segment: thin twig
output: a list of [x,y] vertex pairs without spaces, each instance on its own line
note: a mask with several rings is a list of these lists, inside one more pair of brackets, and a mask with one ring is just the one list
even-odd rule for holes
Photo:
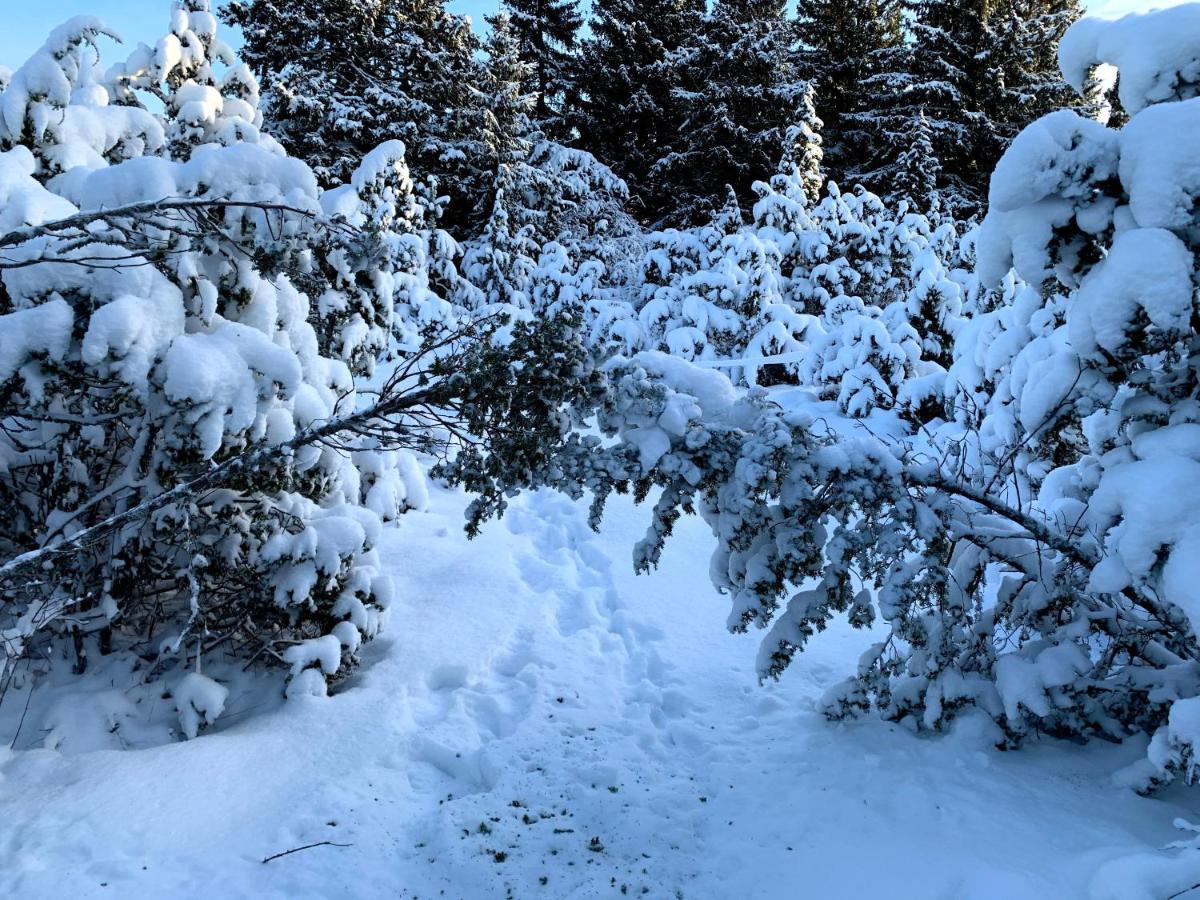
[[327,846],[340,847],[344,848],[354,846],[350,843],[337,843],[330,841],[322,841],[294,848],[266,857],[261,862],[265,865],[271,861],[294,853],[313,848],[323,846]]
[[20,734],[29,709],[32,696],[34,692],[34,686],[31,682],[24,707],[15,733],[9,748],[11,750],[15,749],[15,746]]

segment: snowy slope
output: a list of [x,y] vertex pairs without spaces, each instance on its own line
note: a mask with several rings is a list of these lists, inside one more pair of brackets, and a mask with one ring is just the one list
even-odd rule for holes
[[[549,493],[522,498],[474,544],[461,536],[463,497],[435,492],[432,512],[405,517],[384,548],[400,590],[386,635],[370,645],[362,671],[335,697],[297,699],[265,714],[223,720],[201,739],[134,751],[0,750],[0,895],[15,897],[415,897],[959,898],[1086,897],[1098,867],[1107,860],[1160,847],[1175,837],[1170,820],[1186,811],[1166,800],[1145,800],[1111,785],[1110,772],[1141,754],[1143,748],[1042,744],[1014,754],[999,754],[968,720],[949,738],[919,739],[892,725],[872,721],[829,727],[814,711],[814,699],[852,666],[865,637],[851,632],[823,634],[778,684],[759,687],[753,679],[754,639],[724,633],[725,604],[707,581],[708,534],[700,522],[685,522],[655,576],[634,579],[628,550],[645,526],[645,511],[619,501],[599,537],[586,530],[583,509]],[[272,854],[323,840],[346,846],[319,846],[263,863]]]

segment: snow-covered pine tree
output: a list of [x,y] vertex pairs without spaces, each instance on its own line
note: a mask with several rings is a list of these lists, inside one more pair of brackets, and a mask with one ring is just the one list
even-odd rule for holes
[[107,76],[120,85],[118,102],[132,106],[140,105],[134,93],[139,90],[160,96],[167,108],[168,144],[174,155],[182,157],[195,146],[216,142],[228,145],[242,141],[259,143],[262,118],[259,108],[259,84],[247,66],[236,59],[230,47],[217,36],[217,20],[213,13],[211,0],[180,0],[173,8],[170,31],[153,50],[143,45],[125,62]]
[[[1002,129],[992,116],[986,98],[994,87],[987,82],[1004,76],[994,67],[993,44],[988,18],[992,4],[987,0],[914,0],[910,5],[912,38],[905,52],[895,55],[896,65],[872,98],[875,114],[881,119],[885,140],[878,142],[895,161],[905,149],[905,132],[911,135],[920,115],[926,117],[932,149],[942,166],[944,199],[954,214],[963,218],[980,213],[990,167],[1004,147]],[[887,171],[888,158],[873,162],[874,170]]]
[[932,155],[919,147],[920,156],[940,164],[939,182],[948,210],[963,218],[983,212],[988,177],[1007,145],[1026,124],[1054,109],[1078,103],[1062,80],[1055,58],[1059,38],[1083,10],[1078,0],[908,0],[910,41],[878,53],[877,72],[865,83],[866,101],[854,118],[872,149],[861,172],[864,182],[892,200],[896,178],[913,164],[914,137],[924,118]]
[[466,18],[446,11],[444,0],[235,0],[222,11],[227,21],[243,29],[242,55],[262,83],[264,116],[270,130],[292,154],[311,164],[325,187],[347,182],[362,156],[386,140],[401,140],[408,149],[408,163],[419,186],[434,177],[438,190],[450,196],[446,223],[456,227],[486,213],[494,167],[488,168],[487,114],[479,87],[484,81],[479,42]]
[[[779,149],[790,127],[798,127],[789,137],[794,145],[814,136],[815,114],[810,105],[809,85],[798,76],[795,30],[783,0],[719,0],[678,56],[683,82],[683,123],[679,133],[667,141],[667,151],[649,175],[674,202],[663,218],[676,225],[699,224],[714,212],[727,185],[732,186],[742,202],[750,200],[752,183],[769,177],[776,167]],[[807,149],[796,146],[795,151],[801,158]]]
[[[804,146],[815,150],[807,159],[807,169],[796,162],[791,144],[786,144],[779,170],[766,182],[758,182],[754,187],[757,199],[752,209],[752,220],[762,239],[772,243],[779,249],[781,273],[790,284],[796,278],[803,279],[811,266],[829,256],[829,236],[818,229],[811,213],[820,200],[819,144],[806,142]],[[800,311],[819,316],[821,304],[808,302],[811,298],[799,298],[789,287],[788,294],[789,302]]]
[[[482,89],[486,97],[490,154],[495,168],[490,210],[481,234],[469,241],[462,273],[480,291],[464,301],[470,308],[528,316],[536,292],[533,282],[541,246],[553,243],[564,253],[590,255],[611,228],[619,228],[626,191],[624,184],[608,169],[585,151],[567,148],[543,137],[530,120],[535,98],[523,91],[532,67],[521,59],[517,36],[506,13],[489,18],[491,30],[484,46],[489,59],[486,83]],[[560,283],[565,276],[565,268],[557,266],[552,279]],[[559,262],[558,253],[552,252],[550,258]]]
[[[640,344],[690,360],[728,360],[731,377],[746,384],[773,383],[796,372],[802,350],[821,330],[816,318],[787,304],[780,246],[774,239],[778,233],[745,225],[736,195],[729,191],[725,205],[706,225],[686,230],[671,229],[650,234],[644,267],[646,272],[638,314],[642,337]],[[766,359],[783,353],[790,357],[780,365]]]
[[511,27],[518,43],[521,61],[530,67],[523,84],[525,92],[537,98],[532,116],[535,127],[552,140],[566,141],[570,136],[565,114],[577,92],[576,54],[578,50],[578,35],[583,23],[578,0],[504,0],[503,5],[511,20]]
[[[56,62],[44,78],[34,81],[30,75],[10,76],[0,108],[0,151],[20,145],[33,155],[36,175],[44,181],[78,166],[95,167],[161,151],[166,141],[163,123],[139,107],[109,104],[104,75],[99,66],[97,40],[114,35],[98,18],[76,17],[51,32],[43,48],[42,60],[47,52]],[[90,94],[92,104],[79,103],[73,93]]]
[[[486,63],[480,90],[483,95],[486,151],[479,164],[491,174],[493,182],[498,182],[501,170],[526,163],[534,140],[541,140],[541,135],[536,132],[530,117],[536,105],[536,96],[525,89],[533,68],[521,58],[518,37],[507,14],[501,13],[487,18],[489,32],[483,44]],[[492,207],[495,187],[481,199],[486,205],[481,211],[485,216]]]
[[801,45],[801,75],[813,82],[816,93],[816,110],[825,127],[825,163],[831,178],[839,183],[853,185],[853,176],[861,172],[870,149],[870,135],[864,133],[856,118],[866,105],[865,86],[878,74],[887,52],[902,45],[904,36],[901,0],[798,0],[796,11],[796,28]]
[[784,137],[784,153],[775,171],[789,177],[799,177],[805,195],[810,204],[816,204],[819,200],[825,183],[824,156],[822,131],[825,126],[816,111],[815,91],[811,82],[807,82],[803,89],[796,120],[786,131]]
[[469,304],[480,315],[527,319],[532,309],[532,281],[539,249],[533,237],[534,225],[514,222],[511,213],[514,207],[520,210],[519,199],[513,196],[520,190],[513,164],[505,164],[498,173],[494,204],[481,235],[469,244],[463,263],[463,276],[477,289]]
[[[322,192],[312,170],[255,126],[254,84],[223,52],[206,4],[189,0],[176,5],[168,37],[105,73],[93,52],[103,23],[82,17],[55,31],[42,51],[14,74],[0,101],[0,506],[9,514],[0,547],[0,691],[18,660],[62,637],[81,671],[90,651],[136,653],[147,686],[168,679],[185,736],[217,720],[229,691],[215,679],[255,661],[288,669],[291,692],[321,692],[355,660],[360,642],[378,629],[390,592],[376,553],[381,523],[423,500],[423,478],[409,448],[449,455],[449,433],[472,435],[458,468],[482,494],[476,509],[498,513],[514,488],[551,483],[559,456],[590,448],[570,410],[601,406],[606,382],[579,331],[597,271],[551,243],[538,256],[549,277],[535,287],[556,312],[532,323],[512,323],[500,341],[492,324],[465,324],[437,288],[453,280],[453,241],[434,227],[437,210],[414,192],[400,141],[387,142],[365,155],[346,184]],[[540,158],[578,196],[605,180],[586,154],[567,151]],[[390,364],[361,395],[355,375],[370,373],[385,342]]]
[[[1072,108],[1089,117],[1096,116],[1095,96],[1089,91],[1076,93],[1064,82],[1058,63],[1058,47],[1068,28],[1085,14],[1083,0],[1003,0],[994,9],[991,19],[993,69],[1003,73],[1002,77],[991,85],[996,93],[987,101],[995,119],[1002,124],[1004,147],[1029,123],[1057,109]],[[988,160],[988,170],[994,169],[995,161]]]
[[[907,146],[895,160],[889,192],[883,197],[888,204],[906,203],[909,209],[920,211],[936,217],[942,210],[942,203],[939,195],[942,171],[942,166],[933,145],[932,129],[923,109],[918,109],[916,122],[909,122]],[[888,172],[886,168],[875,177]]]
[[580,145],[608,166],[628,184],[633,201],[631,212],[644,222],[659,222],[675,200],[651,175],[651,171],[680,132],[686,115],[679,91],[684,71],[678,53],[701,30],[705,7],[703,0],[599,0],[593,5],[589,36],[582,43],[578,104],[571,121],[578,132]]

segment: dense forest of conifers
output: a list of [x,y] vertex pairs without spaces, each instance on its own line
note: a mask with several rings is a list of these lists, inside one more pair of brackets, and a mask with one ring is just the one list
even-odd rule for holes
[[587,16],[578,0],[506,0],[482,38],[439,0],[234,0],[223,14],[245,34],[244,56],[263,86],[267,120],[289,151],[309,162],[330,185],[344,179],[364,153],[390,137],[405,141],[417,180],[433,175],[451,203],[445,223],[477,225],[491,205],[497,167],[535,135],[589,151],[629,184],[631,212],[646,225],[695,225],[725,203],[727,184],[746,202],[754,182],[769,177],[785,153],[799,159],[822,137],[824,172],[845,189],[860,183],[887,201],[906,199],[926,212],[933,203],[961,220],[984,210],[989,175],[1004,149],[1024,126],[1054,109],[1082,104],[1058,74],[1058,40],[1082,13],[1080,0],[800,0],[795,10],[778,0],[632,0],[596,0]]

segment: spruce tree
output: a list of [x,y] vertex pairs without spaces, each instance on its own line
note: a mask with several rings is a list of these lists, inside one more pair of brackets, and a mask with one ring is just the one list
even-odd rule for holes
[[822,134],[823,124],[816,111],[816,98],[812,84],[808,81],[803,89],[795,122],[786,131],[784,139],[784,152],[776,171],[790,176],[795,171],[803,187],[804,193],[810,204],[816,204],[819,200],[825,183],[823,138]]
[[942,169],[941,163],[933,146],[932,130],[922,109],[918,114],[910,135],[907,148],[902,151],[896,160],[890,192],[886,195],[889,201],[903,201],[908,203],[910,209],[935,214],[941,211],[942,204],[939,193],[939,185]]
[[518,36],[508,15],[502,13],[487,17],[490,30],[483,46],[487,61],[482,86],[485,110],[484,153],[481,167],[491,173],[491,184],[483,201],[489,211],[497,189],[495,185],[502,168],[524,162],[530,153],[534,128],[530,118],[535,109],[536,97],[526,90],[533,67],[522,60]]
[[520,60],[530,68],[523,83],[524,91],[537,99],[532,120],[542,132],[555,139],[566,139],[569,131],[565,119],[565,109],[575,90],[575,55],[578,49],[578,32],[584,22],[578,8],[578,0],[504,0],[503,7],[508,13],[513,34],[518,44]]
[[[789,130],[807,116],[808,83],[800,77],[795,48],[795,29],[787,15],[785,0],[719,0],[699,32],[680,54],[685,83],[683,128],[652,174],[675,203],[669,218],[682,222],[698,223],[706,219],[720,202],[726,185],[731,186],[743,203],[752,200],[752,183],[769,177],[777,165],[779,148]],[[798,132],[792,132],[792,141],[801,140]]]
[[988,78],[996,77],[991,56],[992,42],[987,23],[989,0],[918,0],[913,5],[913,40],[907,88],[899,104],[899,128],[908,128],[914,120],[914,111],[919,108],[927,118],[933,147],[942,164],[949,203],[961,216],[978,213],[990,169],[984,161],[995,158],[1003,140],[985,105]]
[[[890,198],[915,199],[907,189],[897,189],[896,180],[917,161],[913,153],[931,154],[940,164],[939,186],[949,209],[961,218],[981,213],[986,203],[988,175],[1015,135],[1026,125],[1061,105],[1078,105],[1058,72],[1056,49],[1064,30],[1082,13],[1078,0],[909,0],[911,40],[904,45],[879,51],[875,58],[875,72],[865,83],[865,106],[851,117],[863,138],[860,145],[871,149],[859,176],[869,186]],[[914,138],[927,130],[929,148],[914,146]]]
[[471,220],[494,172],[487,169],[487,116],[478,86],[483,80],[479,41],[466,18],[447,12],[444,0],[235,0],[224,9],[225,20],[242,28],[245,41],[242,54],[264,86],[264,120],[288,151],[311,164],[324,185],[332,185],[348,179],[364,154],[385,140],[398,139],[405,143],[409,162],[419,183],[435,177],[440,191],[450,196],[448,220],[455,225]]
[[990,22],[993,39],[993,69],[1002,72],[1003,77],[994,83],[996,95],[992,102],[1004,141],[1004,150],[1026,125],[1057,109],[1074,108],[1090,115],[1095,113],[1090,97],[1077,95],[1064,81],[1059,68],[1058,47],[1067,29],[1085,13],[1081,0],[1005,0],[997,5]]
[[871,136],[855,117],[865,109],[866,97],[864,85],[880,72],[882,54],[903,44],[902,0],[799,0],[797,7],[797,28],[802,48],[802,73],[814,83],[819,117],[826,127],[825,162],[832,179],[838,182],[853,181],[864,168]]
[[596,0],[589,38],[584,41],[581,57],[580,95],[573,116],[581,144],[627,182],[634,202],[632,211],[644,221],[657,223],[674,202],[666,186],[651,177],[651,169],[664,156],[682,128],[686,111],[680,91],[683,67],[677,53],[700,31],[704,13],[704,0]]

